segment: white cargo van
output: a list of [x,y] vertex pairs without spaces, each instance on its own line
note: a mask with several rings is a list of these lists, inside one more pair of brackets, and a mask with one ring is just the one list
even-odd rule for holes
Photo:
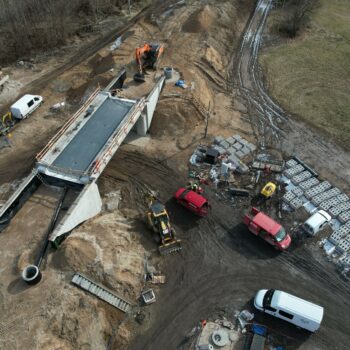
[[42,96],[36,95],[32,95],[28,94],[26,95],[25,95],[16,102],[10,107],[11,112],[13,116],[14,117],[18,119],[24,119],[36,109],[43,103],[43,99]]
[[303,328],[311,332],[315,332],[320,326],[323,317],[324,311],[323,307],[317,305],[292,295],[282,291],[271,289],[270,290],[262,289],[257,292],[254,301],[254,306],[259,310],[274,316],[291,323],[301,328]]
[[331,221],[331,217],[328,213],[323,210],[319,210],[314,214],[304,223],[302,227],[308,235],[314,236],[315,235],[321,230]]

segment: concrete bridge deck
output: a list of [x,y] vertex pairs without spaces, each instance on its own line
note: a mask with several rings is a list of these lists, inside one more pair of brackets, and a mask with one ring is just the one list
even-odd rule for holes
[[91,116],[85,124],[80,128],[75,136],[67,145],[52,163],[53,167],[76,170],[83,172],[87,171],[108,140],[116,129],[121,125],[126,115],[128,114],[135,103],[117,99],[106,98],[97,110]]

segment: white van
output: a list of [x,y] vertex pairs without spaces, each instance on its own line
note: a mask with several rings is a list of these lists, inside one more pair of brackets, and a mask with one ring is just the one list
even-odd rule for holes
[[254,301],[254,306],[259,310],[274,316],[291,323],[301,328],[303,328],[311,332],[315,332],[320,326],[323,317],[324,311],[323,307],[317,305],[282,291],[271,289],[270,290],[262,289],[257,292]]
[[26,95],[25,95],[16,102],[10,107],[10,110],[13,116],[14,117],[18,119],[24,119],[36,109],[43,103],[43,99],[42,96],[36,95],[32,95],[28,94]]
[[314,214],[304,223],[302,227],[308,235],[314,236],[315,235],[321,230],[331,221],[331,217],[328,213],[323,210],[319,210]]

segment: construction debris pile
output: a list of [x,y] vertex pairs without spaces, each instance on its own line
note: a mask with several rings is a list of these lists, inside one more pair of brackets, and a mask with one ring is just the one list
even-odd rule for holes
[[223,190],[216,194],[230,200],[234,196],[249,197],[249,191],[243,189],[237,188],[238,182],[235,178],[235,174],[240,175],[247,175],[249,172],[249,168],[243,160],[249,161],[252,157],[253,153],[257,147],[237,134],[231,137],[225,138],[220,136],[215,137],[214,141],[210,146],[202,145],[198,146],[190,158],[191,169],[189,175],[197,185],[206,184],[212,184],[214,188]]

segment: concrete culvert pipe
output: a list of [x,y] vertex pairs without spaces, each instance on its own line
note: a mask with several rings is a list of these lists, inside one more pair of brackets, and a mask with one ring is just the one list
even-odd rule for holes
[[23,270],[22,275],[23,280],[28,284],[33,285],[37,284],[41,279],[42,276],[40,271],[38,267],[34,265],[29,265]]

